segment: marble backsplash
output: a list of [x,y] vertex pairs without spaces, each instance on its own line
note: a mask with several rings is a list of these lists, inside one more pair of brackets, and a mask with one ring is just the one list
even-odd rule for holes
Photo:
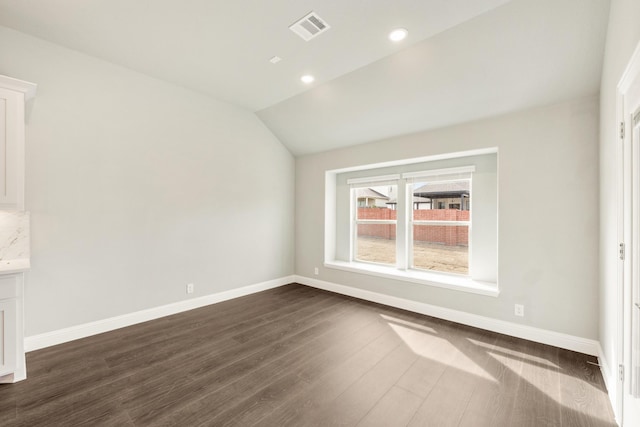
[[0,261],[27,259],[30,257],[30,238],[29,231],[30,217],[29,212],[5,211],[0,211]]

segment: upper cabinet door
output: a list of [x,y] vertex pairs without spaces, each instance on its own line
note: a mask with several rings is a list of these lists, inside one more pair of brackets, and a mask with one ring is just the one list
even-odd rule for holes
[[35,96],[37,86],[35,84],[6,76],[0,74],[0,210],[24,210],[25,132],[25,102]]
[[0,88],[0,209],[17,210],[24,210],[24,205],[23,195],[24,181],[24,94],[20,92]]

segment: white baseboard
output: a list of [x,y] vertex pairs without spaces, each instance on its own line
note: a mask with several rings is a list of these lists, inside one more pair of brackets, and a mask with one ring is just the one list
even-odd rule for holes
[[[25,351],[32,351],[109,331],[232,299],[296,282],[309,286],[398,308],[500,333],[600,357],[603,361],[600,345],[597,341],[482,316],[360,289],[297,275],[292,275],[264,282],[153,308],[71,327],[25,338]],[[606,366],[602,372],[606,382],[611,380],[611,371]],[[615,387],[610,387],[607,382],[608,390],[615,392]]]
[[296,275],[294,280],[298,283],[325,290],[422,314],[507,335],[554,346],[594,356],[599,356],[599,345],[598,341],[505,321],[451,309],[396,297],[356,288]]
[[25,338],[25,351],[28,352],[86,337],[167,316],[240,297],[289,284],[295,281],[295,276],[288,276],[239,288],[199,297],[110,318],[71,327],[28,337]]

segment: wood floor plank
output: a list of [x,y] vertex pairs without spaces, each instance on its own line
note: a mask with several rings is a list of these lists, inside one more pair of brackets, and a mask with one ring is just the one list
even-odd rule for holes
[[[335,345],[339,346],[344,322],[351,323],[359,313],[350,313],[347,308],[332,318],[331,324],[326,324],[327,328],[322,332],[314,333],[312,339],[308,341],[306,345],[293,348],[278,357],[261,359],[252,364],[252,369],[241,376],[236,376],[232,380],[204,395],[196,401],[171,414],[160,422],[171,424],[179,422],[196,423],[199,418],[206,414],[207,419],[218,425],[223,425],[230,416],[225,415],[231,411],[238,402],[242,402],[247,396],[251,397],[259,395],[261,389],[265,388],[290,371],[296,371],[300,365],[307,363],[314,354],[323,352],[326,348]],[[359,329],[364,325],[361,323],[353,328]]]
[[366,373],[362,377],[336,398],[310,416],[306,423],[308,425],[331,425],[354,426],[362,419],[410,367],[414,363],[418,356],[405,346],[400,345]]
[[562,380],[560,384],[561,410],[562,426],[611,426],[612,409],[601,397],[606,395],[606,390],[597,364],[597,359],[577,353],[568,351],[559,353],[559,370]]
[[211,329],[211,322],[204,322],[196,327],[189,325],[190,334],[186,335],[169,334],[152,342],[148,342],[143,346],[129,346],[131,350],[105,355],[105,359],[110,367],[120,367],[128,369],[135,369],[141,365],[148,365],[159,359],[165,359],[174,353],[182,351],[186,347],[204,346],[211,347],[218,340],[229,337],[241,342],[247,342],[249,338],[238,340],[238,336],[257,337],[263,336],[265,330],[276,328],[280,325],[293,323],[291,319],[296,320],[304,317],[306,313],[315,313],[315,309],[321,309],[332,304],[332,300],[313,298],[305,298],[297,301],[290,302],[285,306],[275,307],[264,313],[246,313],[247,319],[241,322],[229,320],[233,316],[227,316],[224,322],[216,322],[217,327]]
[[589,356],[554,348],[303,286],[294,284],[37,351],[27,354],[28,380],[19,383],[0,385],[0,426],[57,426],[238,425],[277,426],[357,425],[514,426],[615,426],[601,374]]
[[331,408],[329,403],[333,401],[390,353],[402,345],[401,340],[391,331],[387,331],[357,353],[338,364],[324,375],[309,384],[309,388],[285,400],[269,414],[265,414],[255,425],[265,427],[277,425],[288,426],[296,426],[303,425],[314,414]]
[[[66,367],[68,362],[75,363],[79,360],[78,354],[82,354],[82,359],[111,357],[112,355],[134,351],[141,353],[148,353],[146,344],[160,337],[175,339],[184,336],[184,331],[190,331],[188,337],[198,337],[194,325],[204,324],[211,330],[211,325],[215,325],[214,332],[218,330],[223,331],[228,324],[235,326],[237,319],[237,313],[240,309],[246,316],[245,321],[251,321],[284,306],[283,310],[287,312],[286,306],[296,307],[310,303],[308,292],[310,288],[285,286],[273,290],[262,298],[258,304],[253,302],[252,295],[231,300],[223,303],[186,312],[135,325],[135,327],[123,328],[114,333],[106,333],[48,348],[46,359],[36,357],[36,352],[27,354],[30,376],[38,377],[42,366],[46,371],[48,379],[59,371],[62,378],[67,374]],[[56,364],[49,363],[50,359],[57,360]]]
[[262,337],[249,343],[243,343],[199,364],[185,373],[173,374],[172,387],[152,396],[140,394],[140,389],[135,389],[127,398],[126,404],[129,408],[133,422],[149,423],[164,416],[172,410],[184,417],[197,411],[203,397],[254,371],[255,367],[282,357],[294,349],[306,345],[318,335],[332,327],[332,316],[340,316],[351,305],[347,302],[336,302],[333,310],[326,309],[292,323],[280,325],[282,329],[267,330]]
[[[412,339],[413,343],[414,351],[418,351],[420,357],[399,380],[397,383],[398,386],[423,398],[427,397],[442,375],[447,367],[451,364],[457,353],[455,346],[447,335],[441,335],[432,330],[419,328],[412,333],[408,331],[403,332],[406,339]],[[397,330],[403,327],[396,323],[394,326]]]
[[[137,377],[125,380],[128,384],[148,374],[152,381],[164,383],[173,391],[181,381],[189,381],[190,376],[198,376],[189,370],[189,364],[167,363],[171,358],[165,361],[166,367],[149,365],[149,357],[154,358],[158,352],[155,348],[152,352],[142,352],[143,356],[133,371],[129,365],[122,369],[108,369],[105,364],[105,360],[101,358],[95,360],[96,364],[89,365],[86,375],[76,375],[64,382],[48,381],[45,387],[39,387],[25,399],[21,406],[25,410],[35,412],[45,410],[41,408],[43,400],[64,394],[82,396],[85,401],[93,395],[89,391],[99,385],[108,385],[123,378],[128,378],[134,371]],[[245,346],[242,351],[238,348],[232,347],[235,343],[228,345],[225,352],[221,355],[210,349],[210,343],[204,342],[205,351],[198,354],[196,358],[192,352],[200,347],[196,346],[184,347],[184,352],[177,358],[186,356],[192,361],[200,361],[202,365],[195,364],[202,370],[212,370],[211,364],[222,364],[218,368],[237,359],[245,352],[252,353],[256,349],[251,346]],[[297,323],[291,323],[285,319],[281,319],[281,324],[292,330],[296,327],[302,327],[305,323],[322,318],[323,310],[332,307],[336,304],[344,304],[341,300],[334,298],[325,298],[317,305],[309,304],[303,311],[298,313]],[[141,381],[132,389],[142,398],[151,399],[155,394],[139,393],[140,387],[144,388],[147,384]],[[273,327],[262,339],[275,339],[275,335],[282,335],[282,331]],[[177,368],[182,368],[181,372],[169,383],[170,373]],[[165,393],[167,387],[153,387],[154,393],[159,394]],[[221,356],[212,359],[212,353]],[[49,412],[55,408],[48,408]]]
[[358,319],[348,318],[343,320],[333,334],[326,334],[306,347],[296,354],[290,354],[297,363],[287,365],[272,375],[262,388],[258,387],[248,377],[246,386],[251,388],[255,391],[247,397],[239,393],[234,394],[240,398],[228,402],[230,407],[211,420],[215,423],[222,425],[236,425],[240,426],[253,425],[273,411],[285,401],[309,388],[309,382],[322,377],[334,366],[342,360],[350,357],[384,333],[385,329],[370,316],[362,317],[366,312],[357,312]]
[[[409,424],[411,426],[423,426],[427,425],[440,426],[457,426],[476,388],[481,384],[491,381],[491,375],[485,370],[489,359],[487,352],[478,351],[478,346],[464,335],[460,337],[451,337],[451,343],[454,348],[449,350],[455,353],[453,357],[423,403],[414,416]],[[488,332],[480,331],[474,333],[479,341],[490,342],[492,346],[496,338]],[[468,328],[460,328],[460,333],[468,332]]]
[[423,401],[423,399],[416,395],[399,387],[392,386],[390,390],[383,396],[369,412],[357,425],[359,427],[375,427],[404,426],[408,424]]
[[474,349],[477,354],[486,354],[487,358],[485,368],[490,376],[488,380],[476,382],[473,393],[464,409],[459,425],[473,427],[491,426],[511,423],[521,381],[522,360],[515,356],[519,353],[511,347],[523,342],[511,337],[501,336],[491,344],[484,342],[478,342]]
[[528,342],[524,351],[514,357],[522,358],[522,368],[520,374],[521,379],[517,394],[519,398],[515,403],[513,412],[510,419],[522,426],[561,426],[561,410],[557,402],[560,402],[560,384],[558,376],[558,367],[557,348],[535,343]]

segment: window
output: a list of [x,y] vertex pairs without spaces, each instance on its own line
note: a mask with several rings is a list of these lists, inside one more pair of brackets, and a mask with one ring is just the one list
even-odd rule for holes
[[[475,168],[470,166],[443,170],[421,171],[394,175],[347,180],[351,188],[352,207],[351,238],[352,260],[394,266],[401,270],[417,269],[468,276],[470,210],[459,210],[460,206],[470,206],[471,175]],[[434,199],[459,200],[457,204],[450,203],[436,210],[430,209],[429,202]],[[398,236],[398,213],[400,217],[400,226],[407,231]],[[398,187],[402,193],[403,203],[398,204]],[[394,210],[389,205],[396,205]]]
[[325,195],[325,266],[348,271],[494,296],[498,294],[497,279],[497,151],[488,151],[469,155],[439,156],[433,161],[421,159],[326,172]]
[[[475,169],[472,165],[467,167],[403,174],[407,184],[407,198],[412,201],[413,208],[408,216],[410,219],[408,240],[411,244],[409,255],[409,268],[469,276],[469,230],[471,225],[470,198],[471,194],[472,174]],[[442,207],[438,209],[415,209],[418,200],[443,199],[448,200],[447,204],[448,208]],[[458,203],[451,203],[454,199]]]
[[351,231],[352,240],[351,245],[353,254],[352,259],[357,261],[391,265],[396,265],[396,242],[397,214],[395,207],[396,202],[395,197],[398,187],[397,183],[399,176],[392,176],[367,178],[363,180],[355,179],[350,181],[352,200],[356,200],[355,207],[351,215],[352,220]]

